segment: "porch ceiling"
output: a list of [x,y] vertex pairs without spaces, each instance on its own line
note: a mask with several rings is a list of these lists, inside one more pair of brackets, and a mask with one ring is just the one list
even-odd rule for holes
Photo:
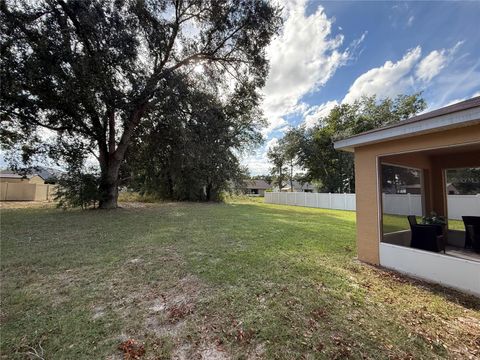
[[442,169],[462,167],[480,167],[480,140],[479,142],[470,144],[446,147],[440,147],[433,149],[415,151],[384,156],[380,158],[381,163],[424,169],[430,169],[438,167]]

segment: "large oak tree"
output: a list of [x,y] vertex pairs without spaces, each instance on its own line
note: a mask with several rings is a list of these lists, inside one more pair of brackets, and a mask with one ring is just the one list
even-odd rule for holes
[[228,82],[244,82],[257,88],[263,86],[269,69],[264,50],[278,30],[281,22],[278,10],[266,0],[77,0],[8,1],[0,0],[1,44],[1,102],[2,138],[15,143],[22,139],[33,143],[42,128],[56,133],[59,139],[66,138],[78,140],[78,148],[89,150],[98,160],[101,173],[100,190],[100,208],[112,208],[117,206],[119,170],[136,130],[153,111],[159,111],[157,105],[168,99],[170,91],[175,91],[175,78],[188,76],[201,66],[206,75],[213,73],[212,80]]

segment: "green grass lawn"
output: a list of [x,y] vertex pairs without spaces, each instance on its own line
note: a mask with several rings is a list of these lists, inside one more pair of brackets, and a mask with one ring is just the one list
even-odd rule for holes
[[[406,216],[389,215],[383,214],[383,227],[384,233],[387,233],[404,230],[409,230],[410,228],[408,221]],[[448,228],[452,230],[465,230],[464,225],[462,221],[449,219],[448,222]],[[421,224],[421,217],[417,217],[417,222]]]
[[398,359],[473,358],[480,355],[480,300],[445,288],[416,281],[358,262],[355,258],[355,214],[350,212],[263,204],[259,201],[237,200],[224,204],[177,203],[151,204],[134,204],[112,211],[63,211],[55,209],[1,209],[1,357],[5,359],[122,359],[118,345],[130,337],[145,346],[145,359],[301,359]]

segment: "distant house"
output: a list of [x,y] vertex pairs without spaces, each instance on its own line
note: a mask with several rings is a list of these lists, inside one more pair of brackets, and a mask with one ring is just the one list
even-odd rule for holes
[[386,184],[388,185],[383,185],[382,192],[385,194],[421,194],[421,184],[408,184],[398,185]]
[[45,201],[53,199],[57,186],[52,184],[55,180],[44,173],[37,173],[32,171],[26,174],[22,174],[9,170],[2,170],[0,173],[0,201]]
[[268,190],[272,189],[272,187],[269,183],[264,180],[260,179],[261,180],[249,180],[245,181],[244,193],[248,195],[257,196],[264,196],[266,190]]
[[460,191],[452,184],[451,183],[447,183],[447,194],[450,195],[460,195]]
[[40,184],[55,184],[59,178],[61,178],[64,172],[60,170],[42,166],[35,166],[26,170],[22,174],[8,169],[4,170],[0,170],[0,181],[5,182],[13,183],[14,182],[33,183]]
[[[317,190],[315,186],[307,182],[308,183],[302,183],[298,181],[293,181],[293,192],[308,192],[312,193],[313,192],[317,192]],[[281,190],[281,192],[292,192],[292,188],[289,181]]]
[[422,188],[421,184],[408,184],[403,187],[403,191],[399,192],[401,193],[412,194],[421,194],[421,190]]
[[46,180],[42,177],[36,174],[32,174],[22,175],[17,173],[5,171],[0,172],[0,182],[12,183],[16,183],[39,184],[44,184]]
[[[406,184],[408,185],[403,185],[393,186],[395,185],[384,186],[382,190],[384,194],[415,194],[420,195],[422,194],[421,189],[422,191],[422,184]],[[459,191],[452,183],[447,183],[446,191],[448,195],[460,195]]]

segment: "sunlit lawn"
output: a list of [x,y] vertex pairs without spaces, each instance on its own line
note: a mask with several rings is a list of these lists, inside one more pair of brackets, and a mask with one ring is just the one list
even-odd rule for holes
[[[462,358],[480,356],[480,300],[442,287],[413,281],[356,261],[355,230],[355,214],[351,212],[263,204],[259,201],[237,200],[226,204],[172,203],[143,205],[135,204],[113,211],[63,211],[55,209],[2,209],[1,214],[1,356],[5,359],[37,358],[30,352],[47,359],[122,359],[118,345],[130,337],[145,347],[144,359],[247,358],[283,359],[306,358],[334,359],[339,358],[403,359]],[[404,219],[391,217],[391,227],[400,226]]]

